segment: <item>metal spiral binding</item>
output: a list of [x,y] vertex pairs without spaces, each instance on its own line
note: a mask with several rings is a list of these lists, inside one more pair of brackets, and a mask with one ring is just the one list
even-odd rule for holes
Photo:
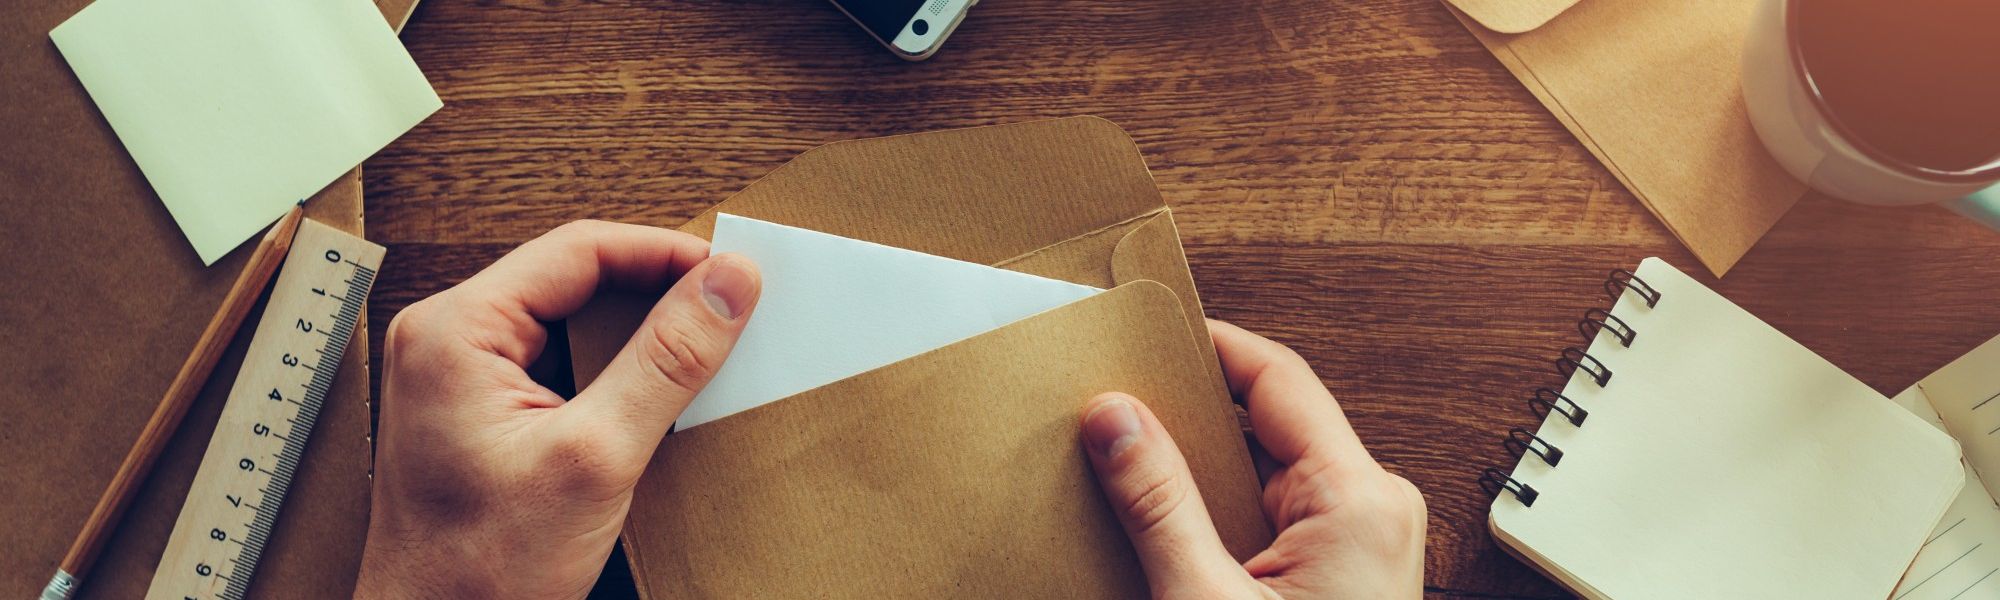
[[1581,426],[1589,414],[1587,410],[1583,408],[1572,400],[1552,389],[1544,387],[1538,389],[1534,395],[1528,401],[1531,412],[1544,419],[1552,412],[1561,414],[1574,426]]
[[[1588,411],[1560,392],[1547,387],[1538,389],[1528,401],[1530,411],[1546,420],[1551,414],[1560,414],[1574,426],[1581,427],[1588,415]],[[1576,325],[1587,342],[1603,331],[1610,331],[1624,347],[1631,347],[1639,332],[1607,309],[1591,308]],[[1569,379],[1578,371],[1586,373],[1600,388],[1607,387],[1613,372],[1599,360],[1582,349],[1568,346],[1555,361],[1556,372]],[[1552,468],[1564,458],[1562,450],[1529,430],[1514,427],[1502,445],[1512,455],[1520,457],[1532,452]],[[1524,507],[1532,507],[1540,493],[1531,486],[1496,468],[1490,467],[1481,472],[1479,486],[1489,494],[1497,495],[1502,491],[1511,492]],[[1612,270],[1603,285],[1604,291],[1616,302],[1623,292],[1630,291],[1639,295],[1648,308],[1655,308],[1664,295],[1628,270]]]
[[1655,307],[1662,297],[1661,293],[1631,272],[1624,269],[1617,269],[1612,271],[1603,285],[1604,290],[1614,302],[1620,297],[1620,293],[1627,288],[1640,294],[1649,308]]
[[1630,347],[1639,333],[1619,318],[1602,309],[1592,308],[1587,311],[1582,319],[1578,321],[1577,326],[1579,331],[1587,342],[1593,339],[1597,331],[1609,331],[1617,338],[1624,347]]
[[1496,468],[1489,467],[1483,471],[1479,480],[1479,486],[1489,494],[1497,495],[1503,490],[1510,492],[1526,507],[1532,507],[1539,494],[1532,486],[1517,480]]
[[1601,388],[1607,386],[1614,373],[1600,361],[1583,350],[1573,347],[1568,347],[1563,350],[1560,358],[1555,361],[1555,367],[1557,372],[1565,377],[1569,377],[1575,372],[1580,370],[1590,375],[1593,381]]
[[1552,467],[1557,466],[1563,457],[1562,450],[1531,432],[1522,428],[1512,428],[1509,433],[1509,438],[1503,442],[1503,446],[1516,456],[1520,457],[1529,452],[1536,454],[1547,464]]

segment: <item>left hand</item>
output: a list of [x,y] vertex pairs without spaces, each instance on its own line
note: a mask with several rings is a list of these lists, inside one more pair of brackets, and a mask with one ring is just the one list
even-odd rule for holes
[[[563,226],[516,249],[464,283],[403,309],[389,326],[383,362],[379,439],[370,524],[356,595],[361,598],[460,597],[583,598],[593,586],[625,521],[634,485],[668,428],[723,363],[758,300],[762,283],[752,262],[737,255],[708,257],[708,242],[684,233],[651,227],[584,221]],[[540,323],[566,318],[605,286],[656,291],[671,285],[639,330],[596,381],[568,402],[533,381],[524,370],[541,353],[548,333]]]

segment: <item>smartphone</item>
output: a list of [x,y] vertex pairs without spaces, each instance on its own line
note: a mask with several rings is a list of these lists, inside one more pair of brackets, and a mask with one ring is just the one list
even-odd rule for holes
[[833,4],[858,24],[880,43],[902,58],[914,61],[926,59],[935,53],[977,0],[832,0]]

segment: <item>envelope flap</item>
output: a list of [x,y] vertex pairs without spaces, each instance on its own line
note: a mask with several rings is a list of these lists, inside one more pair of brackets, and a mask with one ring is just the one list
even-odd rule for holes
[[1448,4],[1462,12],[1480,25],[1496,32],[1509,34],[1526,32],[1542,26],[1575,4],[1580,0],[1445,0]]
[[1220,364],[1206,326],[1204,312],[1178,236],[1178,231],[1170,210],[1162,210],[1159,214],[1147,219],[1120,238],[1112,253],[1112,275],[1118,284],[1147,280],[1161,283],[1181,298],[1184,316],[1207,366],[1217,381],[1222,381]]
[[[1097,117],[1072,117],[1021,123],[836,142],[807,151],[679,228],[704,238],[711,238],[716,214],[724,212],[982,264],[1004,264],[1011,269],[1105,288],[1113,284],[1104,256],[1122,230],[1166,208],[1136,145],[1117,125]],[[576,385],[587,387],[637,328],[657,296],[604,292],[567,320]]]
[[1765,150],[1749,120],[1741,94],[1743,46],[1759,3],[1736,0],[1684,0],[1668,2],[1600,0],[1575,6],[1525,35],[1505,35],[1486,29],[1462,11],[1453,13],[1598,161],[1718,277],[1724,275],[1802,196],[1806,185],[1791,177]]
[[967,593],[1012,597],[1144,597],[1143,570],[1089,470],[1078,429],[1081,404],[1099,392],[1121,389],[1145,400],[1179,442],[1226,547],[1244,560],[1271,540],[1259,503],[1259,485],[1225,392],[1208,379],[1174,293],[1154,281],[1120,287],[919,356],[668,436],[639,482],[624,539],[647,598],[710,597],[951,597]]
[[1074,117],[1022,123],[836,142],[807,151],[690,222],[682,229],[707,238],[717,211],[988,265],[1133,218],[1164,205],[1135,143],[1114,123],[1094,117]]

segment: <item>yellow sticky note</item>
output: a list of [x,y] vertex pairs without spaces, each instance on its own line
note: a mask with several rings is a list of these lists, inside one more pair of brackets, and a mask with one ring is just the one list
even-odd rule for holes
[[51,38],[204,262],[209,265],[283,214],[292,204],[309,197],[441,107],[441,101],[387,23],[368,0],[98,0],[50,32]]

